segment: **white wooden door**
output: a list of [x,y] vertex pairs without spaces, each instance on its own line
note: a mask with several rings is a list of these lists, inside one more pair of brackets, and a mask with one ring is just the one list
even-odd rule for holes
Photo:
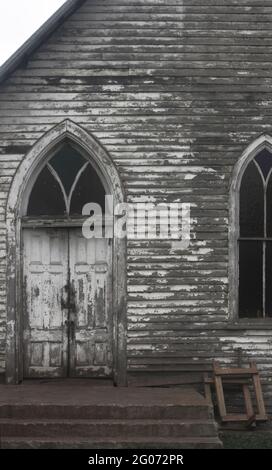
[[26,229],[24,233],[24,345],[24,377],[63,377],[67,376],[92,377],[107,377],[112,375],[112,344],[113,330],[111,309],[112,305],[111,248],[111,240],[99,239],[88,240],[83,237],[81,229]]
[[24,365],[24,377],[63,377],[67,375],[67,363],[68,341],[65,324],[67,317],[67,310],[62,308],[62,299],[65,295],[64,288],[67,284],[68,264],[68,234],[66,230],[48,230],[26,229],[23,237],[24,247]]
[[70,252],[70,274],[72,285],[72,302],[70,318],[74,325],[74,331],[71,336],[70,361],[71,376],[90,377],[99,377],[112,376],[112,320],[111,309],[112,305],[111,270],[111,240],[103,239],[87,239],[83,237],[81,229],[70,230],[69,240]]

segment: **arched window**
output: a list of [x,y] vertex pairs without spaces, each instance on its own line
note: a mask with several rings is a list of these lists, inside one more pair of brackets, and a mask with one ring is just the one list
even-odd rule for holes
[[272,154],[267,149],[263,149],[249,162],[243,174],[240,187],[239,198],[239,236],[238,240],[239,252],[239,317],[244,318],[259,318],[272,317]]
[[103,212],[105,208],[105,190],[97,173],[88,161],[69,143],[65,143],[44,166],[40,172],[34,184],[29,198],[27,210],[27,215],[32,217],[41,216],[67,216],[71,217],[81,215],[83,206],[87,203],[93,202],[99,204]]

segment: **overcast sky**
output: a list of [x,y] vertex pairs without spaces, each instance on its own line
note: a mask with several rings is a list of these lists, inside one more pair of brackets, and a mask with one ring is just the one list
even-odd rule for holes
[[0,65],[8,59],[33,33],[66,1],[64,0],[0,0]]

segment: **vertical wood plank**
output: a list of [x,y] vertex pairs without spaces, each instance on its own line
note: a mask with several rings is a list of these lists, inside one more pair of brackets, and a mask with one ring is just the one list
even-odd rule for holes
[[249,419],[253,417],[254,416],[254,412],[253,408],[252,403],[250,392],[248,386],[249,385],[244,384],[243,386],[242,384],[244,398],[245,402],[246,413]]
[[251,367],[256,369],[256,373],[253,374],[253,383],[256,396],[256,399],[258,410],[260,417],[266,419],[267,415],[266,414],[265,404],[264,403],[262,389],[259,374],[257,371],[256,362],[252,362],[250,363]]

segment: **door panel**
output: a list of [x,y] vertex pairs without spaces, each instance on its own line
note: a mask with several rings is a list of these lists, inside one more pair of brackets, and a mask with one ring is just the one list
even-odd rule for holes
[[81,229],[70,230],[70,272],[75,308],[70,314],[75,326],[71,341],[70,357],[71,363],[71,375],[76,376],[89,377],[110,376],[112,372],[112,317],[110,313],[111,307],[111,240],[103,239],[94,239],[88,240],[83,237]]
[[67,375],[67,335],[65,325],[67,311],[62,308],[62,299],[63,287],[67,284],[68,266],[68,236],[66,230],[46,230],[28,229],[23,231],[24,257],[24,360],[24,377],[63,377]]

